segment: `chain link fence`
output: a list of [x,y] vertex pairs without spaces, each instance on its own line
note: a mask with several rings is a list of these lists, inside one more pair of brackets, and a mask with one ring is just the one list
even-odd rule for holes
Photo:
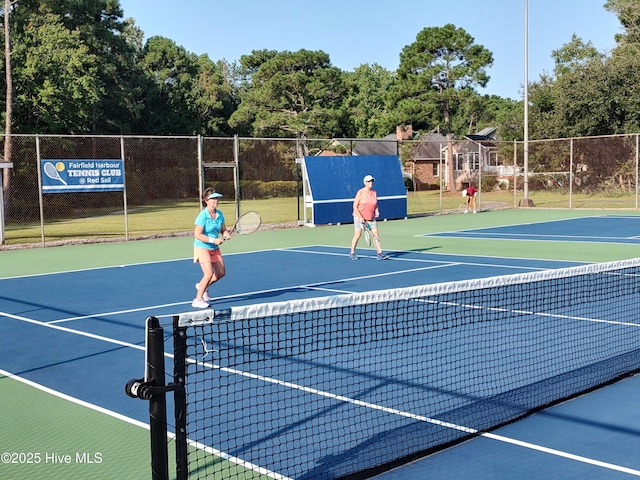
[[[474,184],[480,191],[480,209],[518,208],[527,199],[526,205],[541,208],[585,208],[638,209],[638,134],[616,136],[530,141],[526,146],[522,143],[469,138],[448,144],[444,138],[420,140],[220,138],[199,137],[11,135],[10,155],[3,153],[4,161],[13,165],[3,170],[3,248],[54,245],[68,243],[118,241],[161,236],[190,235],[200,207],[200,192],[207,187],[213,187],[225,196],[220,206],[231,224],[243,211],[258,210],[267,229],[302,225],[304,204],[301,173],[296,159],[306,155],[357,155],[358,150],[374,154],[397,154],[401,160],[408,198],[408,217],[458,211],[461,189]],[[119,159],[123,161],[125,186],[121,191],[42,192],[41,164],[62,159],[83,161]],[[453,152],[452,169],[446,160],[449,149]]]

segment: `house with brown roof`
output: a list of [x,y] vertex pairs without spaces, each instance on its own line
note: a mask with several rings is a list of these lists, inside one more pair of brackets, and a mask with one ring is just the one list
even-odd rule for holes
[[[398,155],[401,161],[404,176],[408,183],[412,183],[414,190],[440,189],[440,182],[446,183],[447,138],[437,130],[424,134],[414,133],[411,125],[401,125],[396,128],[396,132],[381,139],[334,139],[329,146],[317,155]],[[497,150],[496,127],[488,127],[476,133],[468,135],[461,139],[453,139],[453,158],[456,189],[461,190],[471,184],[477,186],[482,174],[499,175],[505,167],[499,165]]]

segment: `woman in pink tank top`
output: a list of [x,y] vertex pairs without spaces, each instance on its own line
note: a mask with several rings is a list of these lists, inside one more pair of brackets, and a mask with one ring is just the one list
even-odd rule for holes
[[351,243],[350,260],[357,260],[358,258],[355,252],[358,243],[365,228],[369,229],[373,238],[376,251],[376,260],[385,260],[389,258],[382,253],[376,220],[379,214],[377,198],[377,194],[373,187],[375,179],[370,175],[366,175],[363,180],[364,186],[358,191],[354,200],[353,209],[355,232]]

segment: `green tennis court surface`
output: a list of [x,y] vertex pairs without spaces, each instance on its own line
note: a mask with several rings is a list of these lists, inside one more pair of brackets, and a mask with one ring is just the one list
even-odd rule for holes
[[[149,432],[146,426],[129,422],[93,408],[89,405],[75,403],[70,399],[2,375],[0,379],[0,388],[2,392],[2,429],[0,475],[5,479],[63,478],[74,479],[101,478],[149,478],[150,453],[148,446]],[[31,353],[37,355],[37,348]]]

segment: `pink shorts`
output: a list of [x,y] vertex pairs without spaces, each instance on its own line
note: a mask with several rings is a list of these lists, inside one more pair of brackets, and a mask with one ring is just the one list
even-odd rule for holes
[[222,256],[221,252],[219,248],[213,250],[199,247],[194,247],[194,263],[217,263],[222,262]]

